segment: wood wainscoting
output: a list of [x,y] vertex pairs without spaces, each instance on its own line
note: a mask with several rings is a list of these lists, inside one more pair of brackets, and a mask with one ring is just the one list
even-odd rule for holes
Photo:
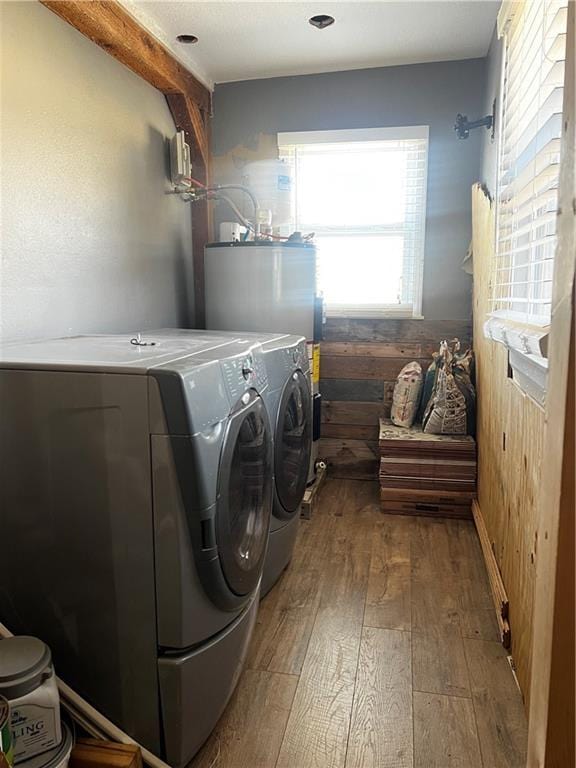
[[532,645],[534,592],[538,544],[538,506],[542,463],[544,459],[543,440],[545,421],[545,411],[524,393],[509,376],[508,352],[505,346],[484,337],[483,322],[490,310],[491,282],[494,255],[494,208],[480,186],[474,186],[473,192],[474,309],[475,325],[474,341],[478,399],[477,428],[478,458],[478,502],[491,546],[509,598],[509,621],[511,632],[511,651],[526,704],[529,698]]
[[320,366],[320,390],[323,398],[320,455],[328,463],[329,473],[336,477],[354,479],[376,479],[379,465],[378,434],[380,416],[389,417],[395,380],[402,367],[412,360],[417,360],[425,370],[442,339],[459,338],[464,346],[471,344],[471,320],[417,320],[328,318],[324,326]]

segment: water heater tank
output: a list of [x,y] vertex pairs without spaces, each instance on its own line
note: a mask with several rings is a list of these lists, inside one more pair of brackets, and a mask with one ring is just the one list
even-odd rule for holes
[[244,175],[245,179],[244,183],[253,191],[257,198],[261,209],[271,211],[271,224],[274,229],[286,225],[290,225],[292,221],[292,186],[291,169],[284,160],[271,159],[252,162],[246,165]]

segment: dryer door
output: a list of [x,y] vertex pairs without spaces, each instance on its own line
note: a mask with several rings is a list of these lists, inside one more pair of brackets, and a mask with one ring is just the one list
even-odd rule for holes
[[218,554],[224,576],[230,590],[236,595],[243,596],[250,594],[256,587],[261,576],[267,544],[272,501],[272,468],[271,431],[264,403],[255,391],[251,390],[245,395],[230,419],[220,461],[219,500],[217,505],[215,526]]
[[275,505],[274,515],[286,519],[297,513],[305,491],[309,468],[312,432],[311,396],[307,380],[302,371],[295,371],[286,384],[279,405],[275,437],[275,473],[276,491],[280,506]]

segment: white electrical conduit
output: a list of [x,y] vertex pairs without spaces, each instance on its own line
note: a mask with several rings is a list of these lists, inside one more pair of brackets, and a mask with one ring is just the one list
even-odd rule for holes
[[236,205],[227,195],[212,193],[212,197],[209,199],[214,199],[221,200],[225,201],[230,207],[242,224],[249,230],[256,234],[256,230],[254,225],[241,213],[239,209]]
[[[255,234],[256,239],[260,234],[260,209],[258,200],[252,191],[246,186],[235,184],[224,184],[207,187],[202,185],[199,191],[195,190],[196,196],[192,195],[186,202],[194,202],[199,199],[221,199],[228,203],[231,208],[242,224]],[[251,200],[254,210],[254,224],[251,223],[240,211],[236,204],[226,195],[220,193],[227,190],[238,190],[244,192]],[[183,195],[191,195],[192,190],[184,190],[174,189],[172,193]]]
[[255,217],[257,220],[260,207],[257,199],[253,192],[247,186],[232,184],[225,184],[221,185],[218,185],[207,187],[206,191],[213,192],[217,192],[229,190],[238,190],[242,191],[249,196],[253,204]]
[[[243,224],[253,231],[257,238],[260,233],[260,208],[258,200],[252,191],[246,186],[235,184],[223,184],[204,188],[203,191],[209,194],[214,194],[229,203],[229,204]],[[220,191],[237,190],[244,192],[251,200],[254,208],[254,227],[246,223],[246,218],[242,215],[237,207],[227,195],[219,195]]]
[[[170,766],[145,748],[120,729],[87,702],[58,677],[56,679],[62,705],[69,715],[75,721],[92,736],[98,739],[115,741],[119,743],[135,745],[140,748],[144,763],[152,768],[170,768]],[[6,639],[13,636],[6,626],[0,623],[0,638]]]

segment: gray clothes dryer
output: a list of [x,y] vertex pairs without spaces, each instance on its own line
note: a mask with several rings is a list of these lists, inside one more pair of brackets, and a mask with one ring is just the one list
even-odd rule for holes
[[38,635],[51,646],[58,674],[103,713],[149,749],[177,768],[188,762],[212,730],[238,680],[255,620],[272,503],[272,443],[270,422],[262,395],[268,384],[260,346],[207,333],[194,341],[143,339],[149,346],[132,345],[130,336],[78,337],[0,347],[0,500],[3,552],[0,562],[0,619],[14,632]]
[[262,347],[268,378],[268,387],[264,395],[274,435],[274,497],[269,539],[260,594],[265,595],[277,581],[291,560],[297,534],[302,500],[306,489],[312,442],[312,418],[309,364],[305,338],[291,335],[268,340],[262,339]]
[[[274,497],[270,528],[270,534],[262,579],[261,596],[265,595],[277,581],[291,560],[297,535],[301,505],[307,482],[312,436],[312,423],[309,363],[305,339],[301,336],[280,334],[244,333],[238,343],[251,344],[257,341],[261,346],[269,384],[263,394],[272,428],[274,445]],[[179,329],[163,329],[151,333],[163,338],[196,339],[204,332]],[[236,334],[230,333],[236,339]]]

